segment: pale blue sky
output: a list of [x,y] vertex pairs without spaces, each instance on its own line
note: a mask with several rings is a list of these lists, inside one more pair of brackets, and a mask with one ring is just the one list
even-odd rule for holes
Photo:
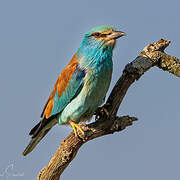
[[[10,174],[8,178],[3,175],[0,179],[17,180],[31,180],[35,178],[40,169],[46,165],[58,147],[60,143],[71,131],[71,127],[54,127],[30,155],[24,158],[21,154],[30,139],[28,135],[29,131],[40,119],[40,114],[58,75],[63,69],[79,46],[85,32],[98,25],[110,25],[119,30],[126,32],[127,36],[120,39],[117,44],[114,54],[114,70],[111,88],[121,74],[124,67],[128,62],[132,61],[147,44],[162,38],[170,39],[172,42],[165,52],[180,58],[180,31],[179,10],[180,4],[179,0],[166,1],[162,0],[153,0],[149,1],[141,0],[132,1],[128,0],[124,1],[116,0],[107,1],[103,0],[80,0],[74,1],[54,0],[50,1],[44,0],[0,0],[0,7],[0,92],[1,96],[0,107],[1,122],[0,131],[0,175],[2,175],[7,167],[13,163],[14,169],[9,168]],[[127,115],[136,116],[140,119],[131,127],[122,132],[97,139],[85,144],[80,150],[76,158],[64,172],[62,179],[66,180],[87,179],[85,180],[100,179],[107,180],[111,179],[136,180],[157,180],[161,179],[166,180],[171,179],[175,180],[180,178],[180,144],[179,140],[180,134],[180,118],[179,103],[180,79],[157,68],[153,68],[130,88],[119,111],[119,115]],[[13,177],[12,173],[24,173],[24,177]]]

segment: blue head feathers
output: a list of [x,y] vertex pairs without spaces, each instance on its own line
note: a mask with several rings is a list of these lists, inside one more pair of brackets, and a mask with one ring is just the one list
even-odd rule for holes
[[91,60],[95,59],[97,61],[101,58],[102,60],[103,56],[106,58],[109,56],[112,58],[112,52],[116,42],[116,39],[120,37],[125,35],[125,33],[120,31],[116,31],[114,28],[106,26],[99,26],[92,29],[86,33],[85,34],[84,38],[77,53],[78,56],[83,56],[87,57],[84,59],[88,60],[91,59]]

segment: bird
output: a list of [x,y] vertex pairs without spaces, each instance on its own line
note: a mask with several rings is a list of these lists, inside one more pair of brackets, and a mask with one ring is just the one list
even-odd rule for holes
[[85,33],[84,37],[77,51],[74,55],[69,63],[65,68],[60,74],[48,99],[43,109],[41,116],[41,120],[36,126],[32,128],[29,134],[32,138],[22,154],[25,156],[31,152],[45,135],[46,135],[53,126],[57,124],[62,125],[71,125],[73,129],[75,136],[78,136],[77,130],[83,134],[85,133],[80,126],[79,123],[82,122],[90,121],[94,113],[103,102],[110,85],[111,79],[112,78],[113,64],[112,60],[113,52],[117,39],[125,35],[125,32],[119,31],[109,26],[98,26]]

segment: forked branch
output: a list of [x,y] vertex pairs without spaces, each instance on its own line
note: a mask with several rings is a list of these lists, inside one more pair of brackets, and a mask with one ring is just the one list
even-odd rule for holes
[[150,44],[144,48],[142,52],[138,55],[136,59],[130,63],[126,65],[122,75],[117,82],[112,91],[105,105],[99,109],[96,113],[97,121],[94,122],[88,125],[82,124],[81,128],[85,131],[85,135],[78,133],[79,137],[75,137],[73,132],[67,137],[63,141],[54,155],[49,162],[39,173],[36,180],[58,180],[65,169],[69,164],[75,157],[80,147],[86,142],[95,138],[116,132],[121,131],[131,124],[138,119],[135,117],[124,116],[122,117],[117,117],[117,113],[121,103],[127,91],[131,84],[137,80],[148,70],[152,67],[156,66],[165,71],[167,71],[179,77],[180,77],[180,60],[163,52],[170,43],[170,41],[162,39],[157,42]]

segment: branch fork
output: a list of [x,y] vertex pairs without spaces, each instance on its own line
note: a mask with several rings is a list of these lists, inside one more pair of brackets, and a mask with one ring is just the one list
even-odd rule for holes
[[121,131],[127,127],[132,125],[137,119],[136,117],[131,117],[127,116],[117,117],[117,113],[119,108],[126,93],[129,87],[137,80],[147,71],[152,67],[156,66],[162,70],[167,71],[173,74],[178,77],[180,77],[180,61],[179,59],[169,55],[164,52],[165,48],[170,44],[169,40],[160,39],[159,41],[147,45],[134,61],[126,65],[121,76],[115,85],[105,105],[97,110],[95,114],[96,116],[96,121],[90,124],[81,124],[81,128],[85,131],[85,135],[78,131],[78,137],[72,132],[69,136],[64,139],[54,155],[49,162],[39,173],[36,180],[58,180],[63,172],[69,164],[75,157],[80,147],[88,141],[93,139],[99,137]]

